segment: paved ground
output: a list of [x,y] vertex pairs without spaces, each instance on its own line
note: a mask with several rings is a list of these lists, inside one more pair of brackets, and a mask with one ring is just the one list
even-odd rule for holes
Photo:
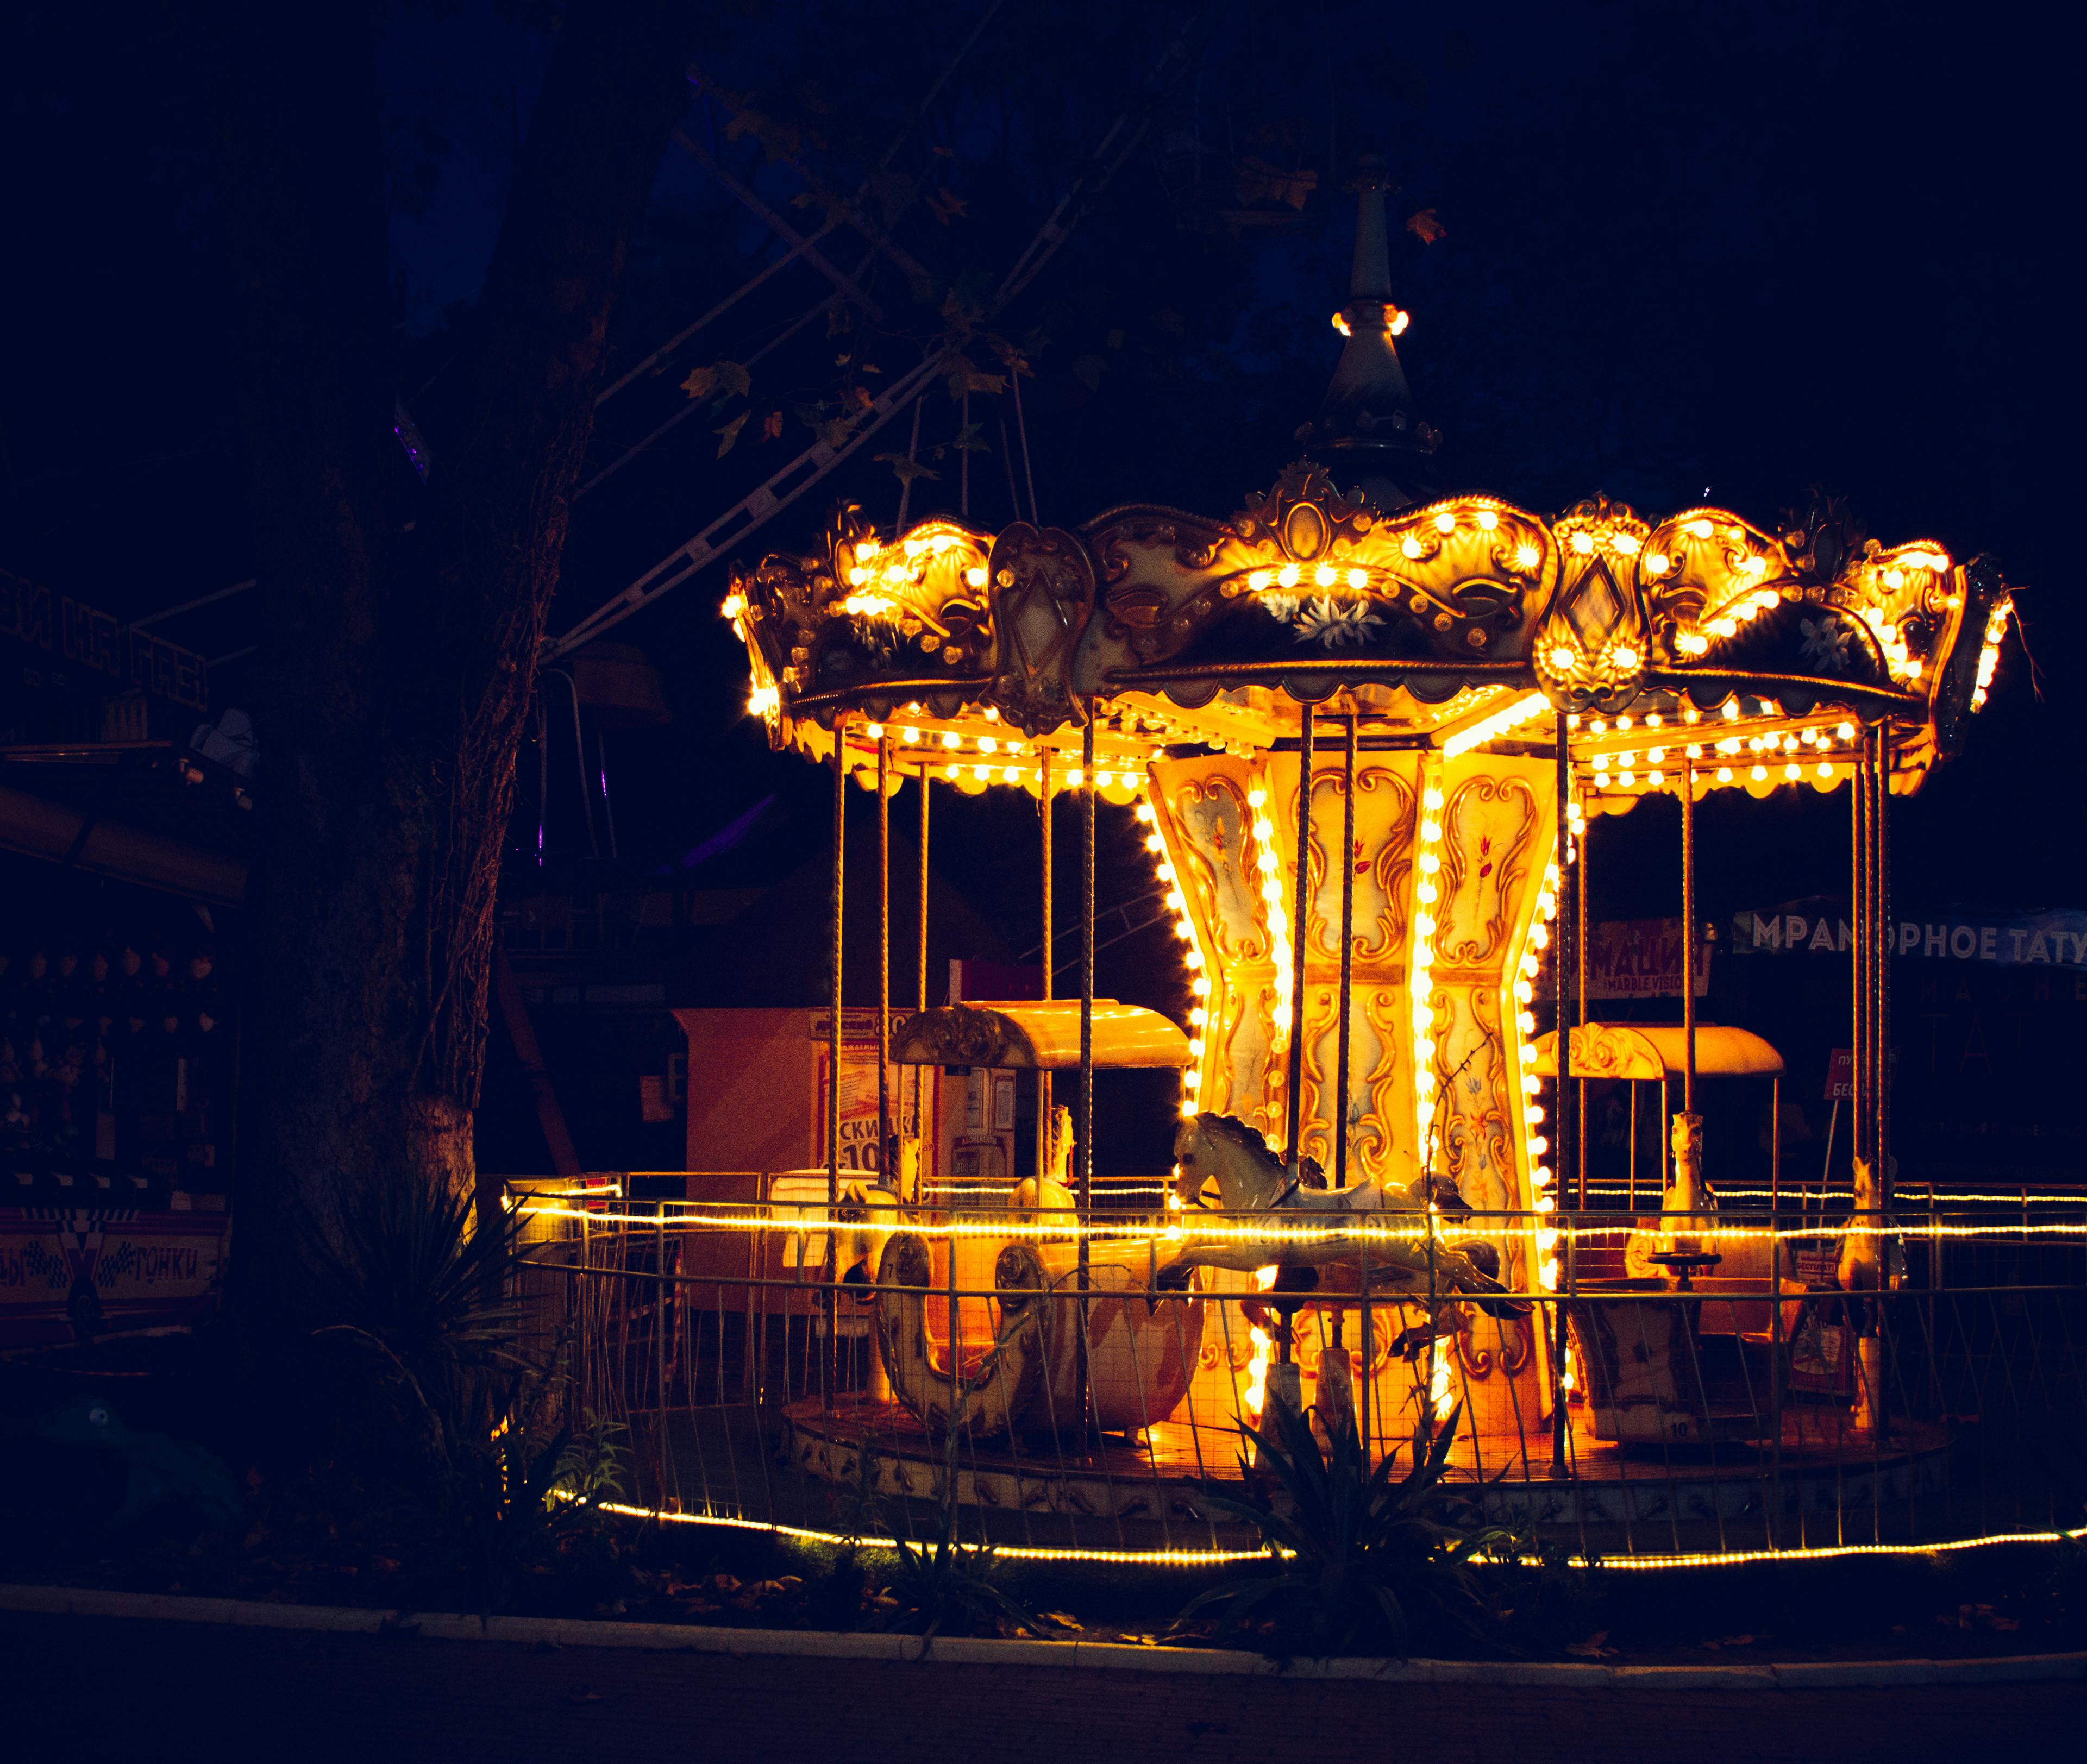
[[0,1614],[0,1660],[6,1662],[5,1753],[26,1760],[286,1760],[299,1764],[537,1760],[833,1760],[1075,1764],[1097,1760],[1324,1760],[1487,1757],[1670,1764],[1676,1758],[1743,1758],[1747,1764],[1877,1758],[1908,1764],[2052,1754],[2087,1713],[2087,1686],[2076,1683],[1842,1691],[1492,1691],[1086,1671],[726,1656],[336,1635],[162,1622]]

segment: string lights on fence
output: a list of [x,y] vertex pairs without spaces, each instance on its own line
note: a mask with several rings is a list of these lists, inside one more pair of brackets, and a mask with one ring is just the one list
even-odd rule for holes
[[[2087,1540],[2087,1527],[2070,1529],[1991,1533],[1965,1539],[1904,1544],[1870,1543],[1694,1553],[1670,1555],[1603,1553],[1598,1558],[1577,1554],[1566,1557],[1566,1566],[1641,1571],[1740,1566],[1767,1562],[1814,1562],[1860,1557],[1931,1557],[1989,1548],[2051,1545]],[[988,1547],[996,1558],[1045,1562],[1201,1569],[1260,1561],[1293,1559],[1294,1553],[1276,1545],[1244,1549],[1163,1548],[1153,1549],[996,1544]],[[620,1516],[653,1522],[750,1532],[822,1547],[897,1552],[900,1540],[892,1536],[847,1536],[814,1528],[713,1512],[698,1513],[604,1501],[598,1509]],[[1512,1553],[1483,1552],[1468,1558],[1481,1566],[1538,1566],[1540,1558]],[[989,1546],[958,1544],[957,1551],[980,1551]]]

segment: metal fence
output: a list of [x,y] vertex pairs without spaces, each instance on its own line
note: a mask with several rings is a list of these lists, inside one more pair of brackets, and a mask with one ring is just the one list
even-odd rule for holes
[[[520,1296],[539,1345],[567,1355],[574,1410],[628,1426],[645,1510],[841,1536],[958,1535],[1021,1550],[1181,1559],[1257,1548],[1257,1532],[1222,1502],[1271,1485],[1244,1426],[1290,1403],[1323,1435],[1354,1422],[1373,1463],[1456,1421],[1449,1479],[1473,1513],[1586,1557],[1674,1558],[2046,1534],[2087,1522],[2087,1208],[1902,1204],[1880,1215],[1821,1198],[1722,1214],[1679,1240],[1657,1213],[1376,1216],[1310,1291],[1206,1268],[1184,1291],[1158,1278],[1189,1230],[1179,1213],[802,1208],[627,1199],[620,1187],[525,1183],[510,1195],[530,1215]],[[1503,1265],[1547,1268],[1556,1281],[1474,1302],[1411,1275],[1415,1233],[1426,1252],[1478,1238],[1512,1248]]]

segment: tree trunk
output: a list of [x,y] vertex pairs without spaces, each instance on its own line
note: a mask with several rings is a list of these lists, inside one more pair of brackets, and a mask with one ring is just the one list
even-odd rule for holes
[[629,246],[672,123],[684,106],[691,9],[663,0],[578,0],[568,10],[520,158],[488,280],[441,399],[420,416],[433,463],[424,489],[395,438],[373,7],[257,8],[241,23],[240,100],[228,156],[229,254],[245,325],[243,393],[266,618],[255,709],[265,774],[259,803],[236,1289],[253,1311],[294,1310],[301,1268],[348,1186],[398,1174],[472,1184],[471,1129],[481,1076],[498,879],[519,744],[605,357],[606,331]]

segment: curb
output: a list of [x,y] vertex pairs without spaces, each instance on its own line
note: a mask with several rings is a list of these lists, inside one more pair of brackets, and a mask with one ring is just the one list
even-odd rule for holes
[[2087,1679],[2087,1652],[1973,1659],[1667,1666],[1610,1666],[1596,1663],[1492,1662],[1348,1658],[1277,1662],[1261,1655],[1219,1650],[1097,1643],[942,1638],[926,1649],[917,1638],[891,1634],[750,1630],[593,1620],[430,1613],[0,1583],[0,1613],[189,1622],[274,1630],[570,1647],[614,1647],[748,1657],[824,1658],[1173,1673],[1553,1689],[1789,1690],[2054,1681]]

